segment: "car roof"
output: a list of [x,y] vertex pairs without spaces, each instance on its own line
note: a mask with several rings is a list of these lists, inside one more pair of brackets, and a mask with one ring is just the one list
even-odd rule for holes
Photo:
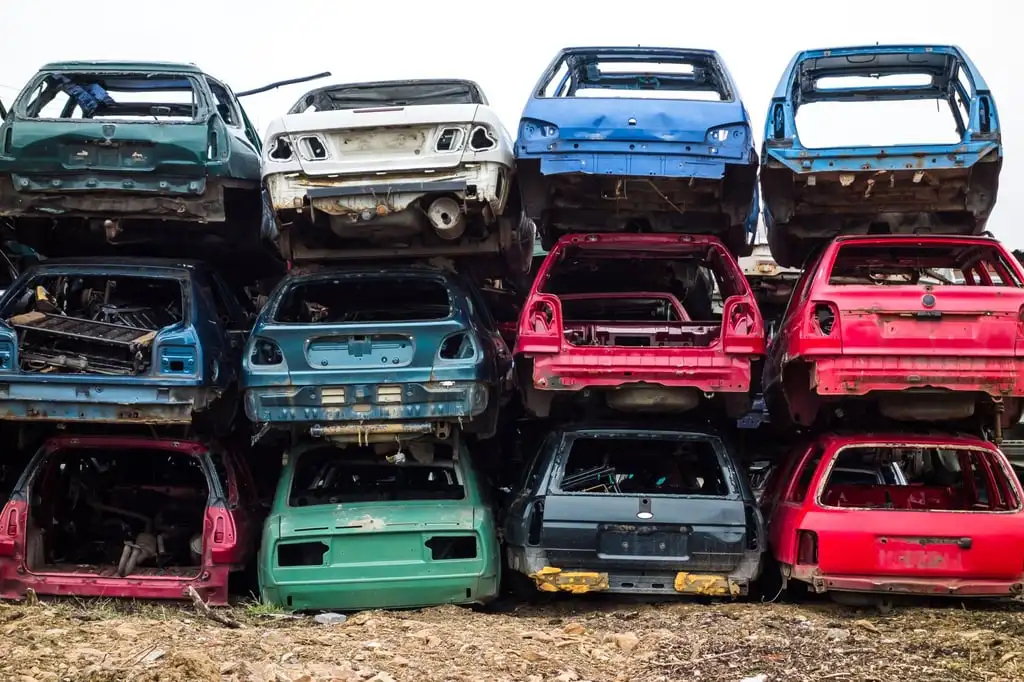
[[853,446],[871,444],[886,444],[918,446],[942,446],[959,447],[966,446],[983,447],[987,449],[998,450],[994,444],[979,437],[964,433],[946,433],[935,431],[909,432],[881,431],[864,433],[845,433],[837,432],[827,433],[819,436],[816,442],[825,447]]
[[110,72],[170,72],[200,74],[204,73],[197,65],[188,63],[154,61],[90,60],[92,61],[63,61],[47,63],[38,70],[42,72],[67,71]]
[[38,271],[55,270],[63,270],[75,267],[86,267],[90,268],[107,267],[119,270],[132,269],[157,269],[199,271],[210,271],[211,267],[200,260],[144,257],[117,257],[97,256],[95,257],[73,257],[48,259],[33,266],[32,270]]
[[361,277],[377,275],[398,277],[405,276],[439,276],[445,278],[456,278],[456,274],[442,267],[422,263],[370,264],[324,264],[315,263],[307,265],[293,267],[286,276],[286,280],[293,281],[311,280],[338,276],[345,277]]
[[928,234],[908,234],[904,235],[894,234],[881,235],[859,234],[857,235],[842,235],[834,238],[832,243],[861,242],[875,242],[882,244],[897,242],[927,242],[942,243],[955,242],[996,244],[1000,242],[995,238],[987,235],[950,235]]

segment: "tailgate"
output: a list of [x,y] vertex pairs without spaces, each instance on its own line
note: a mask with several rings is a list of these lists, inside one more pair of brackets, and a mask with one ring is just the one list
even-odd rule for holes
[[830,523],[817,529],[819,568],[824,575],[863,575],[976,579],[1018,579],[1024,572],[1024,537],[1018,514],[975,512],[918,512],[901,510],[841,512],[829,510]]
[[739,565],[747,548],[747,532],[744,506],[741,500],[701,497],[594,494],[552,494],[545,497],[541,543],[551,564],[560,568],[587,568],[593,570],[654,570],[731,572]]
[[[205,177],[209,131],[206,123],[179,123],[64,121],[58,123],[27,120],[19,120],[9,131],[12,137],[9,147],[17,153],[19,169],[30,169],[28,176],[106,171],[127,174],[152,172],[182,177]],[[62,188],[44,187],[59,192]]]
[[367,174],[456,167],[460,165],[478,105],[473,104],[368,108],[288,115],[284,119],[284,125],[298,151],[298,159],[304,173],[311,176],[342,174]]
[[1021,307],[1024,303],[1024,290],[1011,288],[951,286],[929,288],[924,286],[896,286],[874,287],[846,286],[831,288],[834,294],[829,297],[837,309],[844,353],[854,355],[968,354],[972,356],[1000,357],[1015,355]]
[[[281,535],[273,561],[275,566],[288,571],[279,577],[285,582],[324,581],[323,568],[330,568],[330,581],[355,581],[398,579],[412,575],[424,576],[476,575],[483,570],[485,550],[475,527],[475,511],[472,505],[460,502],[435,501],[428,503],[362,503],[311,507],[292,509],[280,518]],[[297,544],[316,545],[316,551],[303,554],[293,552],[289,561],[288,545]],[[319,561],[305,560],[294,562],[296,556],[311,558],[320,557]]]

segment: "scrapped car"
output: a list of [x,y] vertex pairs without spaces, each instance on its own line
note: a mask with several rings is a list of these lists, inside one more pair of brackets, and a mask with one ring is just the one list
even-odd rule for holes
[[811,262],[798,281],[780,327],[769,347],[761,384],[773,419],[809,427],[840,409],[871,404],[884,416],[896,420],[967,420],[983,417],[996,434],[1020,419],[1024,392],[1024,358],[1019,354],[1024,342],[1024,270],[1000,243],[989,237],[897,236],[839,236]]
[[229,574],[243,570],[254,557],[265,511],[256,496],[251,474],[243,458],[218,446],[183,440],[167,440],[133,436],[62,436],[49,439],[30,461],[0,516],[0,599],[22,599],[30,588],[38,594],[188,600],[190,587],[212,604],[227,605]]
[[744,256],[753,240],[759,210],[756,179],[758,163],[749,118],[736,86],[720,56],[714,51],[671,48],[625,47],[579,47],[561,49],[539,79],[525,107],[519,125],[516,154],[525,212],[535,220],[548,248],[564,233],[591,231],[639,231],[717,234],[733,253]]
[[[896,433],[827,434],[797,449],[769,480],[761,505],[768,523],[769,547],[785,586],[842,596],[849,593],[948,595],[962,597],[1019,596],[1024,590],[1024,521],[1021,486],[1004,455],[993,444],[975,437],[952,435],[924,435]],[[856,477],[851,470],[866,471]]]
[[[547,417],[555,400],[603,396],[607,406],[615,410],[689,410],[711,399],[735,419],[749,410],[752,364],[763,356],[765,344],[763,324],[755,300],[735,260],[719,240],[711,236],[586,234],[563,236],[548,253],[524,305],[516,341],[518,383],[528,410],[536,416]],[[718,290],[723,305],[712,304]]]
[[[1001,129],[995,101],[984,78],[964,51],[957,46],[875,45],[800,51],[793,57],[778,83],[766,119],[761,157],[760,183],[768,241],[780,266],[802,267],[809,254],[838,234],[893,233],[982,234],[996,201],[1002,158]],[[925,134],[922,117],[930,110],[948,112],[948,129],[955,132],[942,140],[940,132]],[[823,127],[841,135],[815,142],[815,126],[803,119],[821,112]],[[885,121],[885,131],[848,139],[864,122]],[[874,118],[863,108],[894,106]],[[922,143],[906,138],[923,127]],[[907,121],[901,128],[900,106]],[[843,110],[851,115],[849,122],[840,116]]]
[[457,431],[445,440],[427,437],[361,444],[308,441],[289,450],[272,509],[265,523],[258,562],[261,601],[294,610],[401,608],[447,604],[487,603],[497,596],[500,582],[500,558],[494,514],[485,485]]
[[188,424],[219,430],[228,426],[236,410],[235,394],[239,355],[251,319],[219,275],[201,263],[171,259],[111,258],[50,259],[22,274],[0,299],[0,419],[17,421]]
[[476,256],[497,253],[514,273],[528,273],[535,226],[523,217],[516,188],[513,141],[477,83],[464,80],[405,80],[335,85],[319,88],[302,96],[285,115],[270,122],[266,134],[263,179],[279,222],[279,247],[286,260],[300,260],[409,256]]
[[18,230],[46,231],[56,218],[76,232],[93,231],[112,241],[124,230],[139,226],[150,237],[172,236],[185,226],[209,231],[209,223],[228,223],[238,231],[232,233],[250,240],[258,238],[262,205],[260,195],[260,139],[231,89],[194,65],[156,62],[80,61],[45,64],[25,85],[0,128],[0,216],[19,219]]
[[505,505],[503,523],[507,567],[512,570],[513,585],[532,587],[545,592],[604,592],[665,595],[680,594],[732,597],[745,594],[759,574],[766,539],[761,515],[729,444],[712,432],[652,424],[639,425],[577,425],[558,428],[548,434]]
[[459,424],[484,438],[494,434],[501,404],[511,387],[512,356],[476,287],[456,274],[430,265],[404,265],[394,266],[308,266],[296,269],[276,287],[255,324],[243,356],[244,409],[251,421],[320,436],[360,438],[370,433],[442,434]]

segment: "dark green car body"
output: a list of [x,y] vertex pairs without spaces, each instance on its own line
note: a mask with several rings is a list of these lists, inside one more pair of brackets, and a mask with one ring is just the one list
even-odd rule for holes
[[43,66],[17,96],[0,128],[0,216],[12,218],[156,219],[190,223],[216,223],[235,219],[258,220],[262,207],[260,195],[261,140],[231,89],[194,65],[157,62],[57,62]]
[[[497,597],[500,581],[500,556],[494,512],[487,496],[487,487],[457,431],[443,441],[430,440],[402,444],[407,461],[397,464],[373,449],[389,445],[385,443],[342,448],[327,441],[308,441],[289,450],[270,514],[265,522],[258,560],[261,601],[295,610],[355,610],[379,608],[412,608],[451,603],[460,604],[485,603]],[[431,448],[429,462],[422,457],[423,447]]]

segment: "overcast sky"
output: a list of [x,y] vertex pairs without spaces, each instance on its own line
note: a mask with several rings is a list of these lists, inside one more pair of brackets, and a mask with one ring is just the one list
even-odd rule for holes
[[[193,62],[238,91],[277,80],[329,70],[334,82],[437,77],[468,78],[479,82],[513,136],[525,100],[539,75],[560,47],[580,45],[643,45],[709,48],[720,51],[748,108],[758,141],[769,100],[783,69],[797,49],[894,42],[958,44],[972,57],[995,95],[1003,129],[1004,159],[999,200],[989,228],[1013,248],[1024,248],[1024,231],[1015,228],[1024,211],[1024,100],[1019,77],[1024,70],[1024,12],[1008,0],[996,0],[866,3],[784,0],[767,3],[707,3],[648,0],[590,2],[520,0],[504,5],[465,1],[364,3],[291,0],[282,3],[229,0],[173,0],[167,3],[54,0],[37,3],[5,1],[0,16],[5,50],[0,65],[0,98],[9,105],[22,85],[44,62],[69,59],[167,60]],[[945,141],[951,133],[952,117],[928,105],[830,105],[830,110],[808,111],[798,121],[803,140],[825,144],[843,142]],[[244,106],[260,131],[315,83],[288,87],[244,99]]]

